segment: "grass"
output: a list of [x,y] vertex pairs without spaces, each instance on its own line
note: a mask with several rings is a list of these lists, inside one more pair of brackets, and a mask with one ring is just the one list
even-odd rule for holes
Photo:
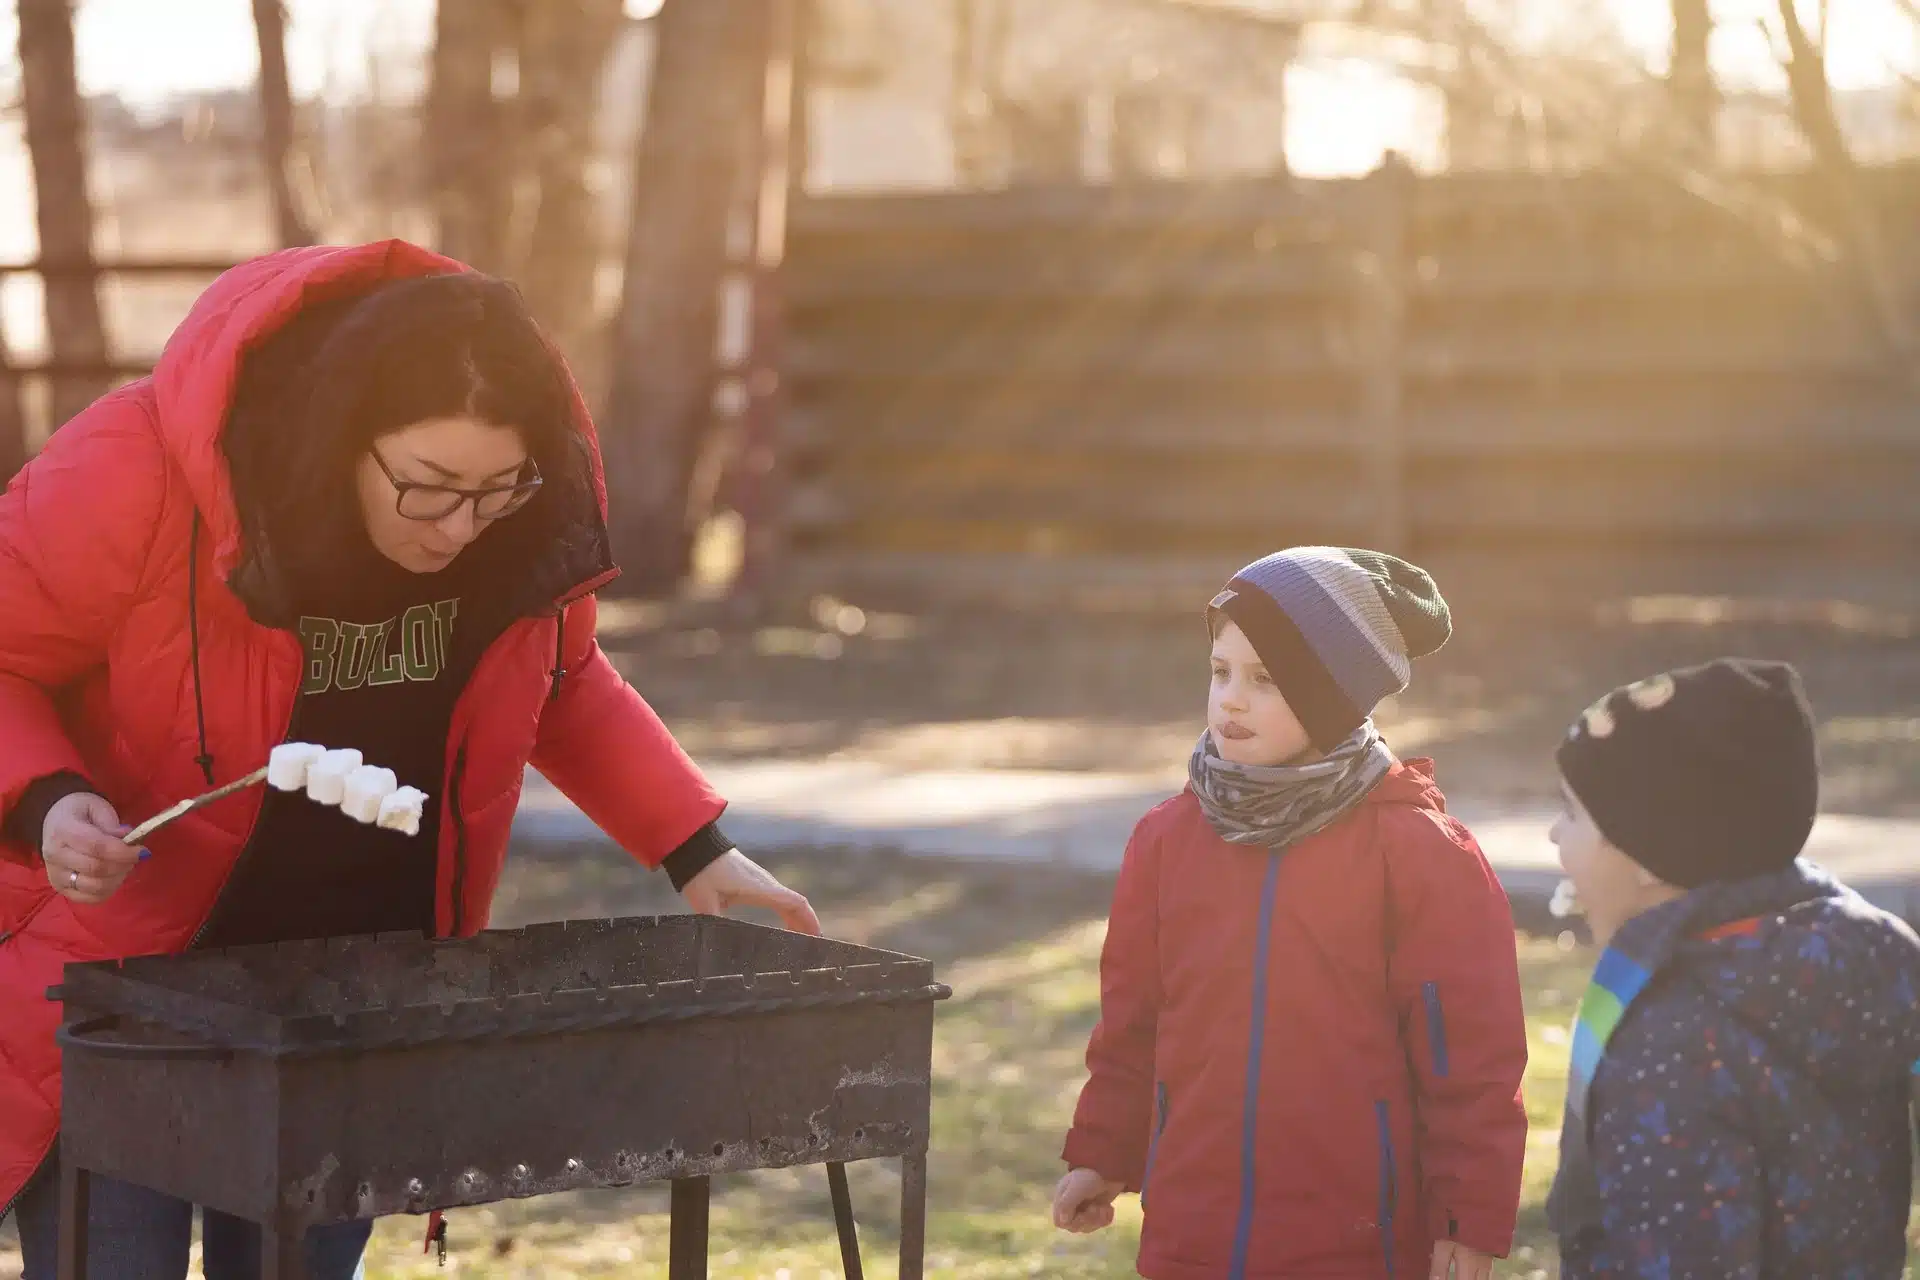
[[[1107,889],[1100,881],[1030,870],[980,872],[872,855],[784,862],[781,874],[812,897],[831,931],[842,937],[931,957],[955,993],[937,1015],[927,1274],[961,1280],[1039,1276],[1076,1280],[1131,1277],[1140,1224],[1137,1199],[1123,1196],[1115,1226],[1088,1238],[1057,1233],[1048,1220],[1048,1197],[1061,1169],[1057,1153],[1083,1074],[1081,1054],[1098,1010],[1097,964]],[[459,1274],[481,1280],[665,1275],[667,1239],[665,1189],[648,1187],[497,1204],[451,1214],[447,1272],[422,1251],[422,1218],[387,1219],[378,1224],[367,1262],[373,1280]],[[1592,960],[1584,948],[1525,936],[1517,938],[1532,1048],[1526,1091],[1531,1126],[1519,1236],[1513,1256],[1495,1274],[1549,1280],[1557,1270],[1542,1207],[1555,1163],[1569,1024]],[[823,1170],[816,1167],[715,1180],[709,1273],[716,1279],[813,1280],[841,1276]],[[573,855],[526,857],[513,866],[494,923],[508,926],[544,918],[671,910],[676,900],[616,856],[582,849]],[[878,1160],[849,1167],[868,1276],[894,1277],[899,1185],[897,1163]],[[10,1236],[0,1238],[0,1277],[18,1274]]]

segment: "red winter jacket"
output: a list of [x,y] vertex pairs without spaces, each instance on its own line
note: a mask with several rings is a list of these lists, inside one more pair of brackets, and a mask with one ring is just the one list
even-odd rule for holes
[[[207,741],[221,783],[261,765],[288,727],[304,664],[297,635],[255,624],[226,583],[241,553],[240,528],[219,443],[242,351],[310,301],[399,278],[459,269],[458,264],[401,242],[284,251],[237,267],[210,287],[171,339],[153,375],[107,396],[59,430],[0,498],[0,818],[34,779],[67,769],[93,780],[129,823],[207,788],[199,767],[188,613],[190,544],[199,546],[197,617]],[[658,719],[597,648],[593,591],[608,575],[568,584],[551,614],[518,620],[486,651],[452,714],[447,791],[450,819],[440,824],[438,923],[443,935],[469,935],[485,927],[525,769],[532,762],[626,849],[651,866],[721,814],[724,805]],[[174,823],[148,841],[152,854],[104,904],[77,906],[52,893],[34,850],[0,842],[0,1212],[10,1205],[54,1143],[59,1120],[58,1005],[44,999],[66,963],[184,950],[210,911],[261,807],[256,787]],[[595,487],[605,516],[596,444]]]
[[1135,828],[1119,876],[1101,962],[1101,1014],[1087,1053],[1089,1072],[1063,1156],[1142,1193],[1145,1215],[1138,1270],[1154,1280],[1356,1280],[1378,1277],[1424,1280],[1435,1240],[1449,1238],[1499,1256],[1511,1248],[1527,1127],[1519,1089],[1527,1054],[1511,914],[1503,891],[1470,834],[1448,814],[1425,759],[1398,764],[1349,815],[1281,854],[1222,841],[1189,791],[1153,810]]

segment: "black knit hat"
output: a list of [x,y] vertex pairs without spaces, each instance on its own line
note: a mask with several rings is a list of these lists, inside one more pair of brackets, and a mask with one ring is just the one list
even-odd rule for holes
[[1706,664],[1670,671],[1616,690],[1589,707],[1573,725],[1556,753],[1561,774],[1609,842],[1665,882],[1683,888],[1782,870],[1799,856],[1812,830],[1818,804],[1818,762],[1813,718],[1800,678],[1792,665],[1770,661],[1718,659]]

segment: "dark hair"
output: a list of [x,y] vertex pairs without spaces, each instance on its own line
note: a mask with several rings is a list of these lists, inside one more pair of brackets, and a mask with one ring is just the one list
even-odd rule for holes
[[545,481],[533,500],[475,542],[531,560],[568,536],[586,507],[598,516],[591,461],[576,415],[572,381],[511,283],[463,271],[387,282],[359,295],[315,302],[245,355],[223,440],[255,585],[281,596],[287,587],[338,563],[341,548],[366,539],[354,478],[359,462],[380,437],[423,420],[461,415],[517,430]]

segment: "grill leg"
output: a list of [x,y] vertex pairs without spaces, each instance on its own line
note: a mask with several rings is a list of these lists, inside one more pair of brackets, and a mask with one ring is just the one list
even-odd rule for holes
[[69,1160],[60,1164],[59,1215],[56,1270],[58,1280],[86,1280],[87,1275],[91,1173]]
[[863,1280],[863,1271],[845,1164],[841,1162],[828,1162],[826,1166],[837,1234],[841,1252],[845,1280]]
[[305,1231],[298,1225],[268,1222],[261,1225],[261,1280],[306,1280],[304,1245]]
[[927,1205],[927,1155],[925,1150],[904,1155],[902,1163],[901,1214],[899,1280],[923,1280]]
[[707,1277],[710,1189],[710,1178],[702,1176],[672,1180],[670,1198],[669,1280],[703,1280]]

